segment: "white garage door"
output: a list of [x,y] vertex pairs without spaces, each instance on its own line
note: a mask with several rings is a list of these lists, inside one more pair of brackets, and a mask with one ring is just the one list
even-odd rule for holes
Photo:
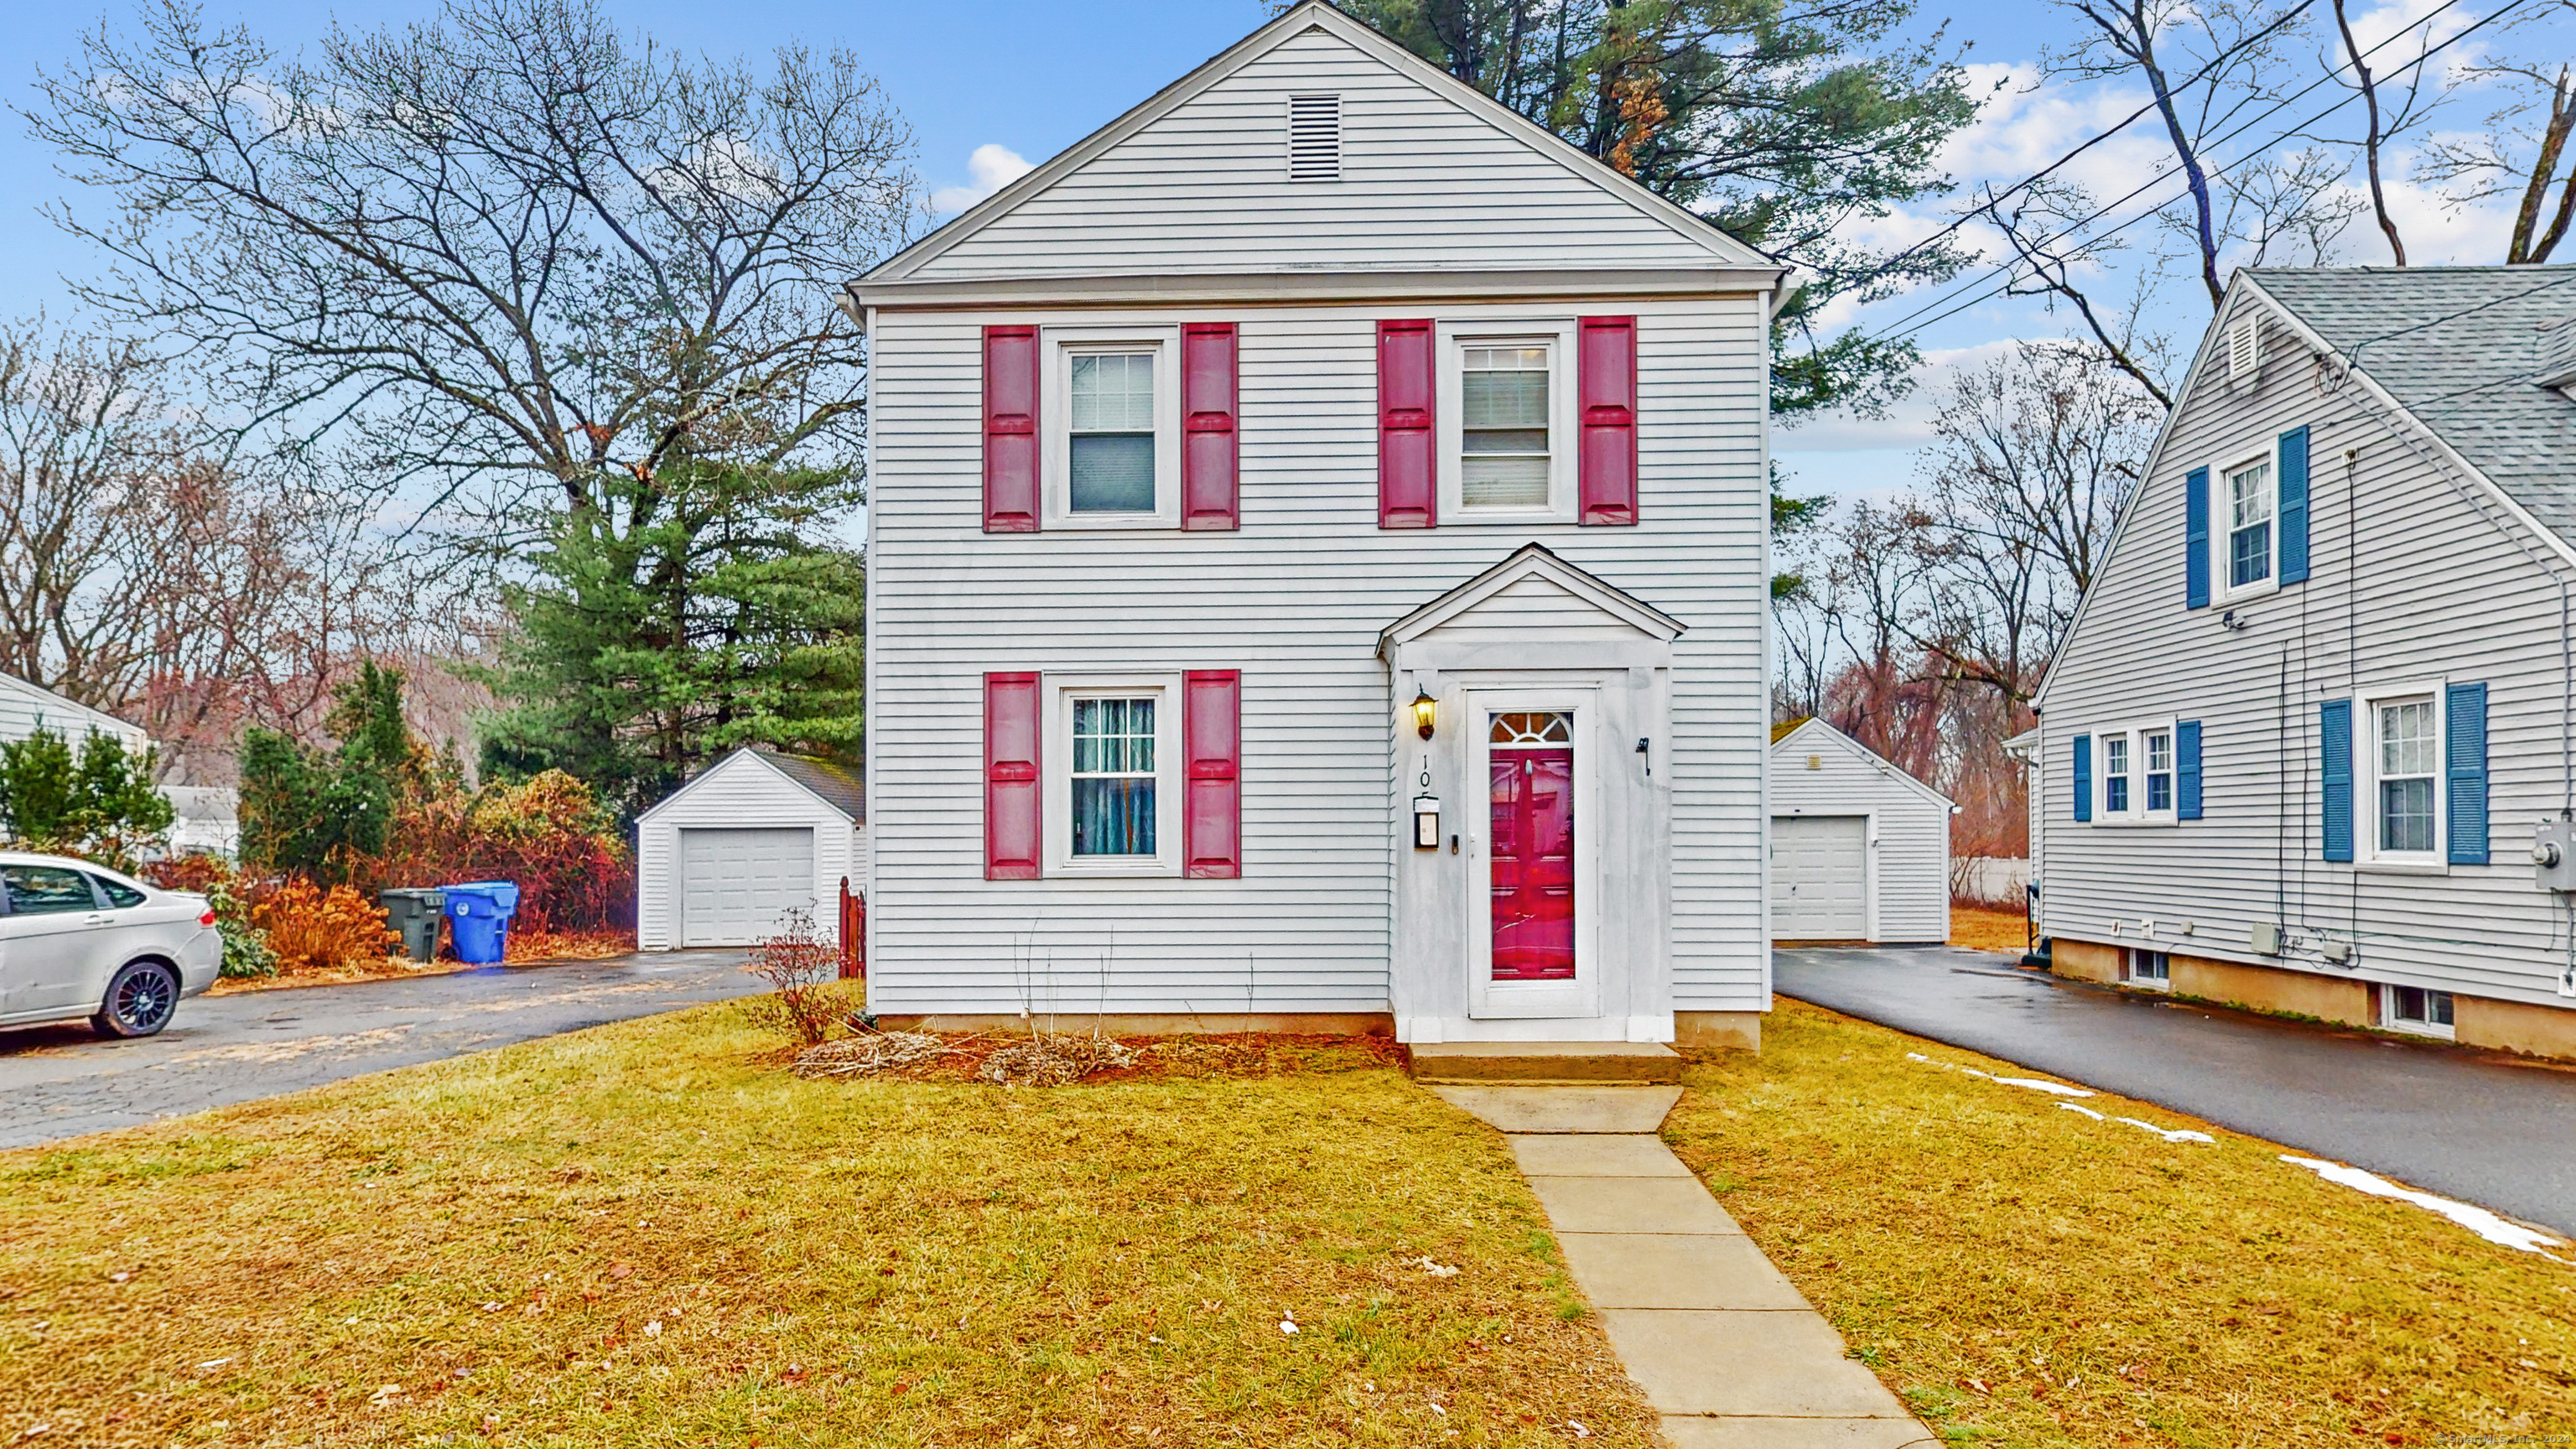
[[1867,938],[1868,918],[1865,816],[1797,816],[1772,818],[1771,859],[1771,917],[1773,938],[1783,940],[1858,940]]
[[786,909],[816,909],[814,881],[814,845],[812,828],[785,829],[681,829],[680,838],[681,944],[688,946],[745,945],[775,933]]

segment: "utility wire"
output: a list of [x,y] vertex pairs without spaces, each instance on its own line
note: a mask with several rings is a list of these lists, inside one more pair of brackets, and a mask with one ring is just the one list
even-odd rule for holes
[[[1937,231],[1887,258],[1883,265],[1891,266],[1951,235],[2012,196],[2031,187],[2095,147],[2113,138],[2147,115],[2158,110],[2162,100],[2153,98],[2123,119],[2101,131],[2031,175],[1990,196]],[[2163,101],[2179,96],[2207,78],[2247,48],[2266,39],[2301,16],[2315,4],[2315,0],[2305,0],[2282,14],[2269,27],[2213,58],[2198,71],[2169,88]]]
[[[1992,277],[2003,276],[2004,282],[1949,306],[1957,292],[1927,303],[1871,334],[1874,341],[1917,332],[2011,288],[2010,274],[2020,265],[2017,260],[1997,264],[1966,285],[1975,287]],[[2355,63],[2350,59],[2231,131],[2204,144],[2203,150],[2224,146],[2336,78]],[[2063,238],[2173,178],[2170,174],[2159,176],[2031,244],[2035,250]],[[2510,0],[2504,5],[2450,37],[2435,44],[2391,76],[2421,67],[2438,53],[2531,1]],[[2276,134],[2256,155],[2322,121],[2351,102],[2344,96],[2321,112]],[[2090,240],[2094,243],[2105,241],[2181,199],[2179,195],[2165,200]],[[2416,29],[2412,25],[2365,51],[2359,59],[2364,60]],[[2207,168],[2206,177],[2221,176],[2248,157]],[[2462,1],[2444,0],[2443,4],[2416,24],[2421,25]],[[1913,320],[1937,308],[1941,311],[1919,322]],[[1989,214],[1991,203],[1970,216]]]

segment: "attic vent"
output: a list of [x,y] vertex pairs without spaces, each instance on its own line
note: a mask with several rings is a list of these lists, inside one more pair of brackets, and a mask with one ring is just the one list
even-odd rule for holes
[[2250,314],[2231,322],[2227,336],[2228,379],[2231,386],[2247,385],[2254,381],[2259,371],[2259,316]]
[[1292,96],[1289,100],[1289,180],[1297,182],[1322,182],[1339,180],[1341,167],[1341,102],[1338,94]]

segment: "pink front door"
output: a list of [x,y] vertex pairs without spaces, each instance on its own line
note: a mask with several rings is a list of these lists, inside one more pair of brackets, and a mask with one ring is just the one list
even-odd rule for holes
[[[1498,742],[1490,753],[1492,976],[1495,981],[1563,981],[1575,979],[1575,873],[1573,752],[1570,745],[1504,747]],[[1552,717],[1504,716],[1497,723],[1497,736],[1503,733],[1502,721]]]

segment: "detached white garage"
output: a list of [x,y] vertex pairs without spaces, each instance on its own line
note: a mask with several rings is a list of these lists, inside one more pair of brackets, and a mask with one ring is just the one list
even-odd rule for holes
[[1821,720],[1811,718],[1774,727],[1770,756],[1770,923],[1774,941],[1946,942],[1949,934],[1949,854],[1951,801]]
[[841,882],[860,892],[866,877],[868,842],[863,784],[857,774],[826,761],[743,748],[717,762],[637,818],[637,941],[644,950],[747,945],[774,933],[787,910],[806,909],[826,938],[837,938]]

